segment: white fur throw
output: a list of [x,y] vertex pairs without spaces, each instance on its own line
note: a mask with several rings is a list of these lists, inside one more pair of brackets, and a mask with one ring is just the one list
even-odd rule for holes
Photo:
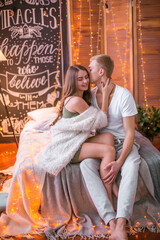
[[91,106],[81,114],[75,117],[69,118],[61,118],[55,125],[51,127],[52,137],[52,142],[45,147],[39,155],[38,153],[37,159],[39,166],[48,172],[52,174],[57,176],[60,171],[69,163],[74,156],[77,151],[80,147],[82,143],[84,143],[90,134],[91,131],[105,127],[107,124],[107,115],[102,111]]

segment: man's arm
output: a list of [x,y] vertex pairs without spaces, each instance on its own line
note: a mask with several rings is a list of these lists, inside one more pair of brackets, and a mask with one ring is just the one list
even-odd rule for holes
[[133,146],[135,134],[135,114],[134,116],[126,117],[123,118],[123,124],[125,132],[125,139],[124,141],[122,150],[120,155],[117,161],[109,163],[105,168],[110,168],[110,170],[109,172],[103,180],[108,183],[113,183],[115,180],[120,169],[125,161]]
[[120,166],[122,166],[124,162],[131,150],[133,146],[135,134],[135,116],[130,116],[132,117],[124,117],[123,120],[123,124],[125,132],[125,139],[124,141],[122,150],[120,156],[117,161],[122,165]]

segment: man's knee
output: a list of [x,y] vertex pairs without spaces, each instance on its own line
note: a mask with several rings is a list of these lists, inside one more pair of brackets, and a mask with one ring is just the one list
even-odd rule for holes
[[84,175],[88,172],[98,172],[100,167],[100,160],[98,159],[88,158],[84,160],[80,163],[80,168],[83,175]]
[[137,146],[133,146],[131,153],[129,154],[121,169],[121,175],[125,174],[129,174],[127,175],[134,173],[132,174],[136,174],[138,173],[141,162],[141,158],[136,147]]
[[121,171],[121,176],[128,176],[129,178],[133,178],[137,176],[138,174],[139,169],[141,161],[140,158],[138,158],[133,161],[127,162],[123,165],[125,166],[122,166]]
[[132,149],[125,162],[128,164],[131,163],[129,164],[133,164],[134,167],[135,165],[135,167],[140,165],[141,161],[141,158],[138,151],[137,147],[134,145],[133,145]]

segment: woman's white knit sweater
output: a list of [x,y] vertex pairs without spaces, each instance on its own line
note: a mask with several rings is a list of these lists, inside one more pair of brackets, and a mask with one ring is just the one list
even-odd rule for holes
[[57,176],[59,172],[69,163],[76,153],[81,145],[89,136],[91,131],[105,127],[107,124],[107,115],[102,111],[91,106],[85,111],[76,117],[68,118],[61,118],[56,124],[51,127],[52,140],[50,144],[49,144],[38,154],[37,159],[39,165],[45,170],[50,173]]

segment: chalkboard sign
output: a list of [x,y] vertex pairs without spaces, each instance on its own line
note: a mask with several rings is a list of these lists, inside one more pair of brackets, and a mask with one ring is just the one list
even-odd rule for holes
[[[6,62],[0,62],[0,81],[5,100],[16,136],[18,137],[25,124],[28,121],[27,112],[44,107],[49,107],[56,104],[61,95],[65,72],[69,63],[68,40],[67,21],[67,1],[51,0],[3,0],[5,1],[0,0],[0,49],[7,58]],[[13,141],[13,135],[1,95],[0,96],[0,142],[9,142]]]

